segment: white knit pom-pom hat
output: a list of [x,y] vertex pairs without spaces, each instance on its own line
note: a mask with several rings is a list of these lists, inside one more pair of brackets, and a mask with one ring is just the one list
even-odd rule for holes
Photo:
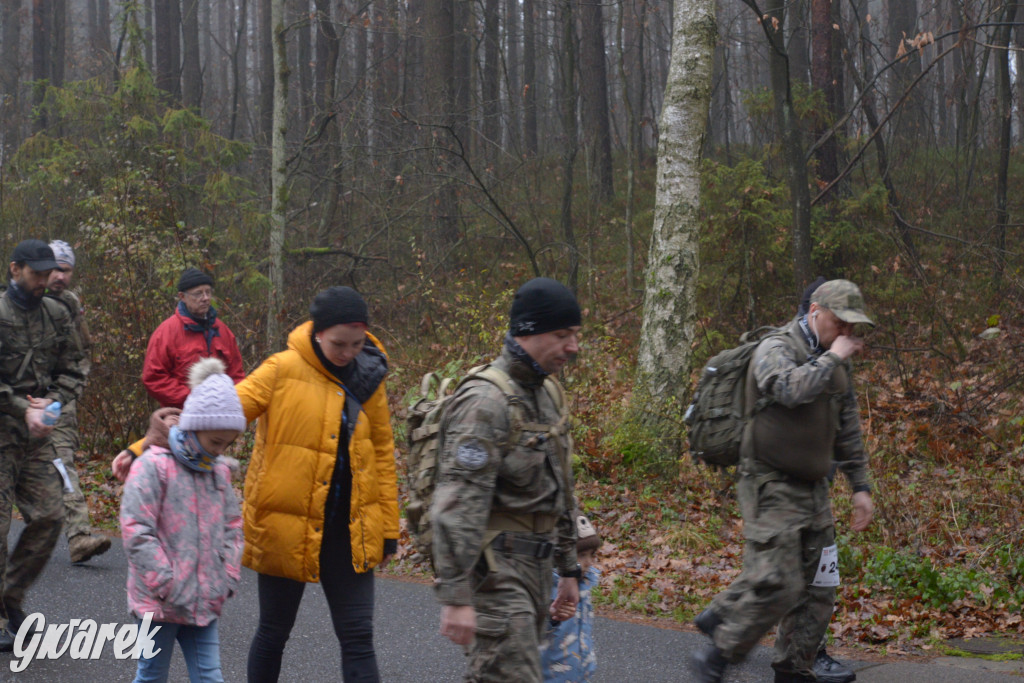
[[219,358],[204,358],[192,365],[189,371],[189,383],[192,391],[185,400],[178,427],[186,431],[223,430],[244,431],[247,425],[244,413],[233,380],[225,373],[226,367]]

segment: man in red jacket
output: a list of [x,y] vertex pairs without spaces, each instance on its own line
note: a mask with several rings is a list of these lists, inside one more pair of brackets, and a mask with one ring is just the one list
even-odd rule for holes
[[181,408],[189,393],[188,370],[199,358],[216,357],[224,362],[229,376],[237,383],[244,377],[242,359],[233,333],[217,316],[216,310],[211,305],[213,294],[213,280],[211,276],[191,266],[183,272],[178,284],[178,302],[176,311],[159,325],[150,338],[145,356],[142,380],[148,393],[163,407]]

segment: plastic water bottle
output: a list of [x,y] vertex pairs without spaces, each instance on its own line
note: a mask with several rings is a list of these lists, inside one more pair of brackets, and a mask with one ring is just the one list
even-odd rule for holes
[[45,425],[54,425],[60,416],[61,412],[61,403],[55,401],[48,405],[44,410],[42,421]]

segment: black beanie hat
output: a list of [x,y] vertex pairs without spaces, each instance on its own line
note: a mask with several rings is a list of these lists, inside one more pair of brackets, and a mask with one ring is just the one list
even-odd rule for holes
[[185,292],[193,288],[204,285],[214,286],[214,281],[210,275],[193,267],[188,267],[182,274],[178,283],[178,292]]
[[515,294],[510,311],[510,331],[513,337],[535,335],[581,325],[581,311],[575,297],[569,289],[553,279],[540,277],[533,279],[521,286]]
[[335,325],[340,324],[361,323],[366,324],[368,320],[368,311],[366,303],[362,296],[352,288],[345,286],[334,286],[320,292],[314,299],[310,307],[310,313],[313,323],[313,332],[319,332]]
[[826,279],[822,276],[818,276],[804,291],[801,297],[800,304],[798,308],[798,315],[804,315],[808,313],[812,295],[820,286],[826,282]]

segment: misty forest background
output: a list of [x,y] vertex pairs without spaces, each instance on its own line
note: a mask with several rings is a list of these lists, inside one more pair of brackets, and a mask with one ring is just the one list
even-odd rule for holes
[[[576,419],[578,497],[605,538],[599,606],[684,623],[738,572],[743,540],[727,473],[706,469],[687,456],[681,415],[703,361],[757,325],[783,323],[795,313],[798,292],[817,274],[859,282],[878,326],[869,332],[856,383],[875,483],[876,522],[866,534],[849,534],[848,488],[838,482],[835,506],[844,586],[833,632],[839,642],[897,653],[943,648],[947,637],[1024,631],[1024,541],[1021,534],[1022,411],[1022,140],[1024,136],[1024,9],[1007,0],[313,0],[3,0],[0,11],[0,249],[27,237],[68,240],[77,249],[77,283],[95,340],[93,373],[80,407],[83,476],[96,521],[115,529],[119,487],[109,472],[110,456],[142,432],[152,405],[138,380],[148,335],[172,310],[176,278],[187,264],[215,274],[218,313],[237,334],[248,370],[278,348],[320,288],[345,283],[363,292],[392,363],[389,387],[400,449],[405,411],[426,370],[454,376],[496,353],[514,288],[536,274],[556,277],[575,289],[586,312],[580,360],[564,372]],[[407,543],[389,572],[423,574]]]

